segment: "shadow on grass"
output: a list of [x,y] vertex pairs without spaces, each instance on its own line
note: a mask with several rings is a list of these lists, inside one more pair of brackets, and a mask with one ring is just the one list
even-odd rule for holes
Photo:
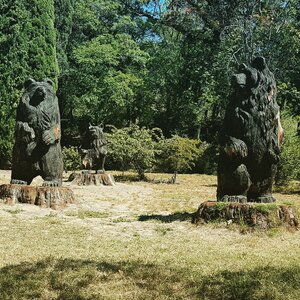
[[164,223],[170,223],[176,221],[191,221],[194,215],[194,213],[189,213],[185,212],[181,213],[177,212],[179,213],[176,213],[168,215],[158,215],[160,214],[154,215],[142,215],[138,217],[138,221],[147,221],[156,220],[160,221]]
[[146,176],[142,179],[136,174],[122,174],[120,175],[114,175],[114,178],[116,182],[120,182],[124,183],[129,182],[146,182],[152,184],[180,184],[178,183],[172,182],[172,177],[171,177],[168,179],[156,179],[150,178],[147,176]]
[[300,195],[300,190],[286,190],[288,191],[279,190],[278,192],[284,195],[289,194],[294,195],[292,194]]
[[0,300],[29,299],[39,299],[43,300],[50,299],[76,300],[107,299],[197,299],[201,300],[214,299],[232,300],[295,299],[300,299],[300,266],[290,268],[278,267],[264,267],[236,272],[232,271],[222,271],[209,276],[203,276],[201,267],[195,270],[180,268],[173,268],[169,265],[151,264],[146,264],[140,261],[123,261],[115,263],[101,261],[66,259],[55,259],[50,257],[35,263],[24,263],[3,267],[0,271]]
[[0,300],[36,299],[87,300],[102,299],[158,299],[161,297],[167,299],[176,293],[176,289],[180,287],[179,293],[180,299],[184,299],[188,288],[185,281],[181,281],[180,270],[173,270],[164,266],[159,266],[152,264],[146,264],[139,262],[122,262],[113,263],[102,261],[66,259],[54,259],[52,256],[35,263],[22,263],[18,265],[7,266],[0,269]]
[[204,278],[199,286],[199,290],[198,299],[221,299],[225,300],[238,299],[248,300],[277,299],[299,299],[300,295],[300,287],[298,283],[300,279],[300,267],[298,266],[286,268],[263,267],[248,271],[230,272],[232,271],[223,271],[215,275]]
[[121,183],[128,182],[137,182],[142,181],[138,176],[137,174],[121,174],[119,175],[114,175],[114,178],[116,182],[123,182]]

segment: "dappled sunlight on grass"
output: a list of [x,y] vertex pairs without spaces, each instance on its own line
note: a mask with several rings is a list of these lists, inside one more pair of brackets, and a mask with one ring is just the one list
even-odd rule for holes
[[141,261],[117,261],[68,259],[56,259],[51,256],[36,262],[27,262],[2,268],[0,272],[1,299],[116,299],[234,299],[238,300],[263,299],[299,299],[300,291],[298,284],[300,279],[300,269],[298,265],[288,268],[278,268],[265,266],[248,270],[232,271],[228,270],[214,272],[210,275],[205,275],[183,268],[174,268],[169,265],[165,266],[153,263],[145,263]]

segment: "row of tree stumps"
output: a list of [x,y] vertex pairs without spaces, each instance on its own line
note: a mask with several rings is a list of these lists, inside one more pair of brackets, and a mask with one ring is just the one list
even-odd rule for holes
[[[0,185],[0,198],[4,200],[7,204],[24,203],[34,204],[55,209],[63,208],[68,204],[75,202],[74,192],[69,188],[62,186],[63,166],[63,162],[60,142],[61,136],[61,129],[59,108],[53,82],[49,79],[39,82],[32,79],[25,80],[23,93],[17,109],[15,132],[15,143],[13,149],[11,183]],[[103,133],[103,125],[95,126],[89,125],[89,131],[92,139],[90,149],[82,150],[83,156],[83,164],[88,171],[79,174],[73,173],[69,180],[80,185],[99,184],[114,185],[114,179],[110,174],[106,174],[104,168],[105,158],[107,153],[106,144]],[[42,186],[30,186],[33,179],[40,175],[44,180]],[[91,169],[95,169],[95,174],[92,174]]]
[[250,66],[242,64],[232,78],[232,91],[226,111],[223,127],[220,133],[220,152],[218,166],[218,176],[217,201],[210,201],[202,203],[194,216],[193,222],[205,221],[218,219],[266,228],[276,222],[284,222],[294,227],[298,227],[298,221],[292,208],[285,205],[270,205],[260,206],[256,203],[272,203],[276,201],[272,194],[272,186],[276,173],[283,136],[283,131],[280,121],[280,114],[279,107],[276,101],[276,85],[274,75],[269,69],[263,57],[256,57]]

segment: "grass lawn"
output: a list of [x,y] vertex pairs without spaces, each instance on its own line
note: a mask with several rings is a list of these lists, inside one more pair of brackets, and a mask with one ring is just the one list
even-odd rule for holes
[[[23,204],[11,206],[0,203],[0,299],[63,299],[225,299],[236,299],[240,300],[255,299],[300,299],[300,232],[287,230],[282,228],[265,232],[260,230],[242,235],[236,226],[228,227],[224,224],[208,224],[196,226],[191,223],[191,213],[195,212],[201,202],[215,199],[216,187],[216,177],[204,175],[178,175],[179,185],[154,183],[165,180],[172,175],[162,174],[149,174],[153,182],[122,182],[113,187],[95,186],[86,187],[72,186],[78,202],[60,211],[56,211]],[[278,203],[290,203],[300,212],[300,202],[299,183],[295,182],[293,193],[275,193]],[[0,171],[0,184],[9,182],[10,175],[9,171]],[[121,173],[114,172],[118,179]]]

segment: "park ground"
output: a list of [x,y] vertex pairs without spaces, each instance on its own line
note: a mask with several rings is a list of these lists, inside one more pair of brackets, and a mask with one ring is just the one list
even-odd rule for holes
[[[237,299],[241,300],[254,299],[300,299],[300,231],[278,228],[267,231],[257,230],[249,231],[235,225],[213,223],[198,225],[191,224],[191,214],[196,211],[201,202],[215,199],[216,187],[216,177],[205,175],[178,175],[178,184],[165,184],[171,174],[147,174],[151,180],[147,182],[132,181],[132,174],[113,172],[119,182],[114,186],[72,186],[78,203],[59,211],[23,204],[11,206],[0,203],[0,299],[76,299]],[[300,189],[299,182],[295,182],[293,186],[281,193],[274,194],[278,202],[291,204],[300,213]],[[9,183],[10,171],[0,171],[0,184]],[[33,184],[38,184],[41,179],[37,178]]]

